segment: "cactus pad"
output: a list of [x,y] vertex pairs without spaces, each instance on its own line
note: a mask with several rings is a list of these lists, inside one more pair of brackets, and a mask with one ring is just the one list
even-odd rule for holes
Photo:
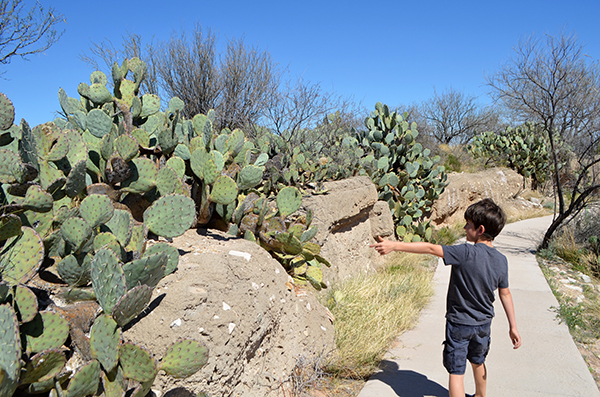
[[53,378],[60,373],[65,366],[66,360],[64,353],[58,349],[52,349],[43,351],[33,356],[27,364],[24,373],[22,373],[20,382],[23,384],[38,382],[43,382]]
[[237,197],[238,193],[238,189],[237,185],[233,179],[226,175],[221,175],[216,178],[209,197],[210,201],[220,204],[227,205],[235,201]]
[[75,197],[82,191],[86,188],[86,174],[87,164],[86,160],[81,160],[74,165],[68,175],[67,178],[64,189],[66,194],[71,198]]
[[101,376],[102,378],[102,384],[104,391],[104,397],[122,397],[124,385],[122,372],[121,368],[118,366],[108,373],[103,371]]
[[115,254],[111,250],[103,248],[97,252],[91,264],[90,272],[93,288],[99,303],[103,309],[107,314],[111,313],[114,306],[117,302],[126,292],[126,282],[123,270]]
[[204,147],[200,147],[192,152],[190,160],[190,166],[194,174],[200,179],[204,179],[204,164],[207,159],[208,154]]
[[179,253],[177,249],[171,245],[163,242],[159,242],[154,244],[147,249],[144,254],[145,257],[164,252],[166,253],[168,259],[164,271],[164,276],[168,275],[175,271],[178,265],[179,261]]
[[318,231],[317,227],[315,226],[312,227],[302,233],[300,240],[303,244],[304,243],[310,240],[314,237],[315,237]]
[[191,227],[195,217],[196,210],[194,201],[190,198],[182,195],[173,194],[162,197],[144,212],[143,219],[149,230],[158,235],[168,238],[176,237],[182,234]]
[[114,143],[114,147],[119,155],[126,161],[129,161],[133,159],[137,156],[139,152],[138,148],[139,146],[137,140],[130,136],[126,135],[121,135],[115,139]]
[[109,221],[113,217],[114,208],[109,197],[104,195],[89,195],[81,202],[80,209],[80,215],[87,223],[92,228],[94,228]]
[[61,347],[69,335],[69,326],[67,322],[62,316],[57,313],[47,311],[37,313],[33,320],[21,326],[21,330],[25,335],[28,352],[39,352],[50,349],[56,349]]
[[0,241],[6,240],[12,237],[19,235],[21,231],[21,225],[22,225],[20,217],[13,214],[4,214],[0,216]]
[[92,109],[87,115],[86,125],[91,134],[97,138],[101,138],[110,133],[112,129],[113,125],[111,117],[104,112],[103,110],[99,109]]
[[45,161],[39,161],[39,178],[41,187],[48,192],[52,194],[57,190],[61,189],[66,183],[66,179],[61,171],[57,169],[56,165],[53,163],[49,163]]
[[127,246],[130,240],[133,226],[133,219],[131,214],[129,211],[117,209],[115,210],[111,219],[103,225],[101,227],[101,231],[106,232],[111,232],[117,239],[122,247]]
[[61,230],[62,236],[71,246],[74,251],[77,251],[82,245],[85,242],[91,237],[92,231],[89,226],[85,220],[80,218],[74,217],[66,220],[61,226]]
[[302,197],[299,190],[294,187],[284,187],[278,194],[276,200],[280,215],[284,218],[298,210],[302,204]]
[[89,266],[91,259],[91,255],[87,254],[81,262],[73,255],[69,255],[63,258],[56,266],[57,271],[62,280],[71,286],[81,286],[86,284],[90,281]]
[[190,376],[202,368],[206,363],[208,359],[208,350],[202,342],[187,339],[176,342],[169,347],[163,357],[160,365],[160,369],[164,370],[167,374],[176,378],[182,378]]
[[185,175],[186,166],[185,161],[178,157],[172,157],[167,160],[166,165],[171,168],[176,172],[178,178],[183,180],[183,179]]
[[131,170],[131,174],[127,179],[123,181],[122,186],[124,191],[135,193],[144,193],[155,187],[158,170],[156,166],[152,160],[142,157],[138,157],[128,163]]
[[111,233],[105,232],[97,234],[94,240],[93,247],[94,245],[94,251],[98,251],[102,248],[108,248],[112,250],[117,256],[121,256],[121,247],[117,238]]
[[159,192],[162,196],[175,193],[183,194],[183,189],[182,182],[179,178],[177,174],[173,169],[168,166],[164,166],[159,170],[157,175],[156,186]]
[[209,184],[213,184],[216,180],[219,175],[221,170],[218,166],[216,160],[216,153],[218,153],[222,159],[222,155],[219,152],[213,150],[209,153],[204,156],[205,158],[202,164],[202,173],[204,181]]
[[24,286],[19,285],[16,286],[15,297],[14,297],[17,309],[22,323],[25,323],[33,320],[36,315],[38,311],[38,303],[36,295],[28,288]]
[[13,124],[15,115],[15,111],[14,107],[12,103],[4,93],[0,93],[0,130],[6,130],[10,128]]
[[243,167],[238,176],[238,186],[240,190],[248,189],[257,186],[262,180],[264,169],[264,167],[260,167],[253,165],[250,165]]
[[44,191],[41,187],[37,185],[32,185],[27,191],[24,200],[22,204],[24,209],[39,212],[47,212],[53,209],[53,197],[48,193]]
[[0,183],[13,183],[18,182],[20,183],[24,182],[25,168],[17,154],[9,150],[4,149],[0,149]]
[[33,229],[26,227],[22,227],[22,234],[11,238],[4,244],[4,250],[0,252],[0,270],[2,279],[12,284],[25,283],[30,280],[37,271],[43,260],[44,256],[44,246],[40,237]]
[[145,118],[153,114],[157,113],[160,109],[160,98],[156,95],[148,94],[142,95],[142,110],[140,116],[141,118]]
[[126,293],[116,304],[113,309],[112,315],[116,322],[121,327],[123,327],[140,314],[144,310],[151,300],[153,288],[146,285],[140,285],[135,287]]
[[127,251],[132,251],[138,253],[142,253],[144,249],[146,240],[146,233],[145,226],[142,222],[141,224],[133,226],[131,233],[131,237],[129,242],[127,246],[125,247]]
[[131,343],[123,343],[119,349],[119,358],[120,364],[123,370],[123,376],[130,379],[136,380],[140,382],[145,382],[153,379],[157,372],[156,364],[150,353],[141,347]]
[[120,329],[115,321],[109,316],[104,314],[96,318],[91,329],[90,340],[90,347],[92,356],[100,362],[105,371],[110,372],[117,365],[119,345],[121,337]]
[[17,387],[19,379],[20,369],[21,343],[17,318],[12,308],[8,305],[0,305],[0,346],[2,346],[0,357],[0,394],[4,396],[11,396]]
[[140,259],[129,262],[123,265],[123,270],[125,275],[127,288],[130,289],[142,284],[144,284],[154,288],[163,277],[165,273],[165,269],[168,259],[166,252],[161,252],[151,255],[147,255]]
[[97,360],[93,360],[79,369],[74,375],[71,380],[65,395],[67,397],[78,397],[90,395],[95,395],[98,389],[101,372],[101,368],[100,364]]

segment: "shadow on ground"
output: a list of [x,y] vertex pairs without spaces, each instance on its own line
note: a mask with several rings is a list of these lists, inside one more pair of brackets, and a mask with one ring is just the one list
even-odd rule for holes
[[382,372],[375,374],[370,378],[383,382],[393,389],[397,396],[404,397],[449,397],[448,390],[444,387],[437,383],[428,379],[425,375],[409,370],[400,370],[395,362],[387,360],[383,360],[380,365]]

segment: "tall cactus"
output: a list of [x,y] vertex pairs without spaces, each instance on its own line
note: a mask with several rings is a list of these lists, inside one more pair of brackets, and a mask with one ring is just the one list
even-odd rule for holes
[[447,177],[443,166],[435,166],[440,160],[439,156],[431,157],[430,149],[423,149],[422,145],[415,141],[418,134],[415,123],[409,124],[402,115],[390,111],[386,104],[377,103],[373,112],[365,120],[366,131],[361,134],[361,143],[370,153],[361,160],[364,168],[378,187],[379,198],[388,202],[395,220],[397,236],[407,241],[430,240],[434,228],[426,220],[430,213],[433,203],[445,189]]

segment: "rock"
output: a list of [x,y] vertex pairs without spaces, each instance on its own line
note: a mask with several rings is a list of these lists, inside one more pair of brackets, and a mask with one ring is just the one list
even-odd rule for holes
[[319,228],[315,239],[322,247],[321,254],[332,264],[331,268],[323,267],[324,281],[327,285],[364,272],[372,271],[384,265],[384,258],[377,254],[375,250],[369,247],[375,240],[375,236],[394,236],[394,226],[391,213],[387,203],[378,201],[378,195],[376,187],[369,177],[361,176],[344,180],[325,183],[327,194],[309,196],[303,198],[303,205],[305,209],[311,209],[313,213],[313,224]]
[[583,274],[580,274],[580,277],[584,283],[591,283],[592,281],[591,277],[587,275]]
[[[437,226],[447,225],[462,222],[464,218],[464,213],[468,206],[473,203],[485,198],[491,198],[503,208],[514,205],[514,198],[523,190],[523,178],[515,171],[505,168],[494,168],[472,174],[460,173],[452,173],[447,176],[449,184],[433,206],[430,219]],[[521,206],[532,205],[534,204],[526,200],[518,200]]]
[[197,373],[186,379],[173,379],[160,372],[152,388],[165,396],[196,395],[203,390],[212,396],[244,396],[248,397],[281,396],[282,385],[288,382],[298,359],[313,360],[332,351],[334,346],[334,331],[328,310],[322,306],[311,292],[296,291],[288,282],[289,278],[282,266],[257,244],[246,240],[234,238],[219,232],[189,230],[182,236],[174,239],[173,243],[182,253],[177,271],[163,279],[154,291],[149,313],[124,332],[124,339],[144,345],[159,360],[168,346],[180,338],[191,338],[204,342],[209,349],[208,363]]

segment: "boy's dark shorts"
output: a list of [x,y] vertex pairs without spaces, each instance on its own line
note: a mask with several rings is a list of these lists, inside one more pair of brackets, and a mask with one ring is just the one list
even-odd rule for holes
[[466,369],[466,360],[474,364],[483,364],[489,351],[491,340],[491,322],[481,325],[466,325],[456,324],[446,321],[446,340],[444,341],[443,362],[444,366],[450,374],[463,375]]

